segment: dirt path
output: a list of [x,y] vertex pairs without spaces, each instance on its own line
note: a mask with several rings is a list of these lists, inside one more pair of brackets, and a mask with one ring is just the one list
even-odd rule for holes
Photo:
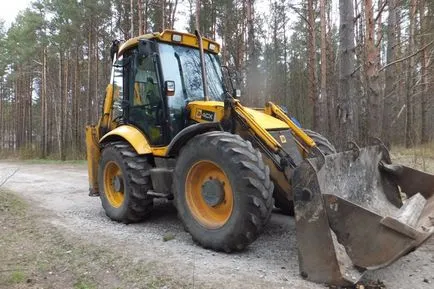
[[[0,162],[0,179],[17,169],[16,173],[4,187],[15,192],[21,197],[31,202],[34,207],[43,209],[45,221],[81,242],[87,242],[111,250],[123,258],[125,264],[147,264],[147,270],[157,277],[168,277],[181,282],[189,288],[327,288],[323,286],[305,281],[299,276],[294,223],[292,218],[274,213],[263,235],[244,252],[235,254],[223,254],[203,249],[193,243],[188,233],[184,231],[181,224],[176,217],[176,211],[170,202],[158,202],[151,218],[141,224],[125,225],[112,222],[105,215],[101,207],[99,199],[88,197],[87,171],[84,165],[34,164],[15,162]],[[434,281],[434,239],[417,251],[406,256],[388,268],[366,274],[369,279],[384,281],[388,288],[432,288]],[[163,283],[160,288],[178,288]],[[117,284],[108,287],[100,285],[104,288],[116,288]]]

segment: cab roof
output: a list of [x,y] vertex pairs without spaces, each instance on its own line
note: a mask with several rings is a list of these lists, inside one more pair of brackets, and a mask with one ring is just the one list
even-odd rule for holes
[[[181,32],[173,30],[165,30],[160,33],[156,32],[135,37],[128,40],[121,45],[118,52],[118,56],[120,56],[126,51],[137,46],[140,40],[145,39],[156,39],[157,41],[175,44],[179,45],[183,45],[196,48],[199,48],[199,44],[195,35],[188,33]],[[215,41],[202,37],[203,49],[206,51],[217,54],[220,52],[220,45]]]

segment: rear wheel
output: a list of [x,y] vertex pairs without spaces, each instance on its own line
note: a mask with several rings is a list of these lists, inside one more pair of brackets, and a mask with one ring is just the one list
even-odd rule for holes
[[152,209],[153,201],[146,193],[151,188],[151,182],[149,174],[150,165],[145,157],[138,155],[129,144],[122,142],[118,142],[107,145],[103,150],[100,161],[98,179],[100,186],[100,196],[103,207],[107,216],[113,220],[125,223],[137,222],[143,219],[149,215]]
[[337,151],[333,144],[325,137],[319,133],[311,130],[305,129],[304,128],[304,132],[310,137],[314,140],[320,150],[324,155],[328,155],[337,153]]
[[272,192],[274,187],[269,175],[269,168],[265,165],[259,152],[252,147],[251,143],[244,140],[239,136],[224,132],[209,132],[195,137],[189,141],[181,151],[176,164],[174,181],[175,191],[175,202],[179,216],[185,227],[195,241],[205,248],[229,252],[233,250],[241,250],[251,243],[258,237],[270,215],[273,205]]
[[[314,140],[320,150],[324,155],[328,155],[336,153],[336,148],[332,145],[330,141],[322,135],[312,130],[304,129],[305,133]],[[287,199],[285,192],[281,192],[276,186],[274,194],[275,198],[275,206],[281,210],[285,214],[292,216],[294,216],[294,210],[293,201]]]

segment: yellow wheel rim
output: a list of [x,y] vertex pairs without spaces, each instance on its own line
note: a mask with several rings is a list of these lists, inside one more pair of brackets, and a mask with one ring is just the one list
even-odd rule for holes
[[197,221],[206,228],[215,229],[222,227],[229,219],[233,210],[233,193],[229,179],[221,168],[213,162],[204,160],[196,163],[192,166],[187,175],[185,187],[185,191],[187,204],[192,214]]
[[118,208],[123,204],[125,196],[124,195],[124,181],[120,167],[114,162],[110,161],[105,165],[104,172],[104,192],[111,206]]

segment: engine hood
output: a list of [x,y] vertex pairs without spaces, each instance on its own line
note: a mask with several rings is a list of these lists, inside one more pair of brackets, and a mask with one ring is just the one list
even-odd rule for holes
[[[224,112],[224,102],[218,101],[194,101],[189,103],[187,107],[190,112],[190,118],[198,122],[215,122],[219,121],[223,118]],[[262,109],[257,109],[249,108],[245,107],[245,109],[255,120],[260,126],[267,130],[282,130],[289,129],[289,126],[284,122],[278,119],[264,113]]]

